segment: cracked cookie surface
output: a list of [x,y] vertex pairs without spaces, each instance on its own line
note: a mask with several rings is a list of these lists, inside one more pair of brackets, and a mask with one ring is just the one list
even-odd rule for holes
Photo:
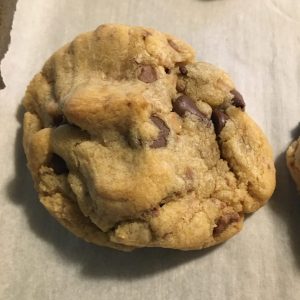
[[92,32],[83,34],[53,54],[28,86],[23,102],[26,109],[24,120],[24,147],[28,162],[41,202],[56,219],[76,235],[90,242],[123,250],[139,247],[163,247],[187,250],[208,247],[226,240],[242,228],[244,214],[256,211],[271,197],[275,186],[275,172],[271,147],[263,133],[245,111],[245,102],[228,75],[221,70],[205,62],[196,62],[192,47],[172,36],[147,28],[118,25],[102,25]]

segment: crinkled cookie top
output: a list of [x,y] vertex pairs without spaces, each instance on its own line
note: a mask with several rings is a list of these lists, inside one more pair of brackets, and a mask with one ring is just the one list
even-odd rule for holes
[[269,199],[275,187],[275,172],[271,148],[262,132],[244,111],[245,102],[228,75],[218,68],[203,62],[195,62],[195,55],[192,47],[172,36],[147,28],[118,25],[102,25],[92,32],[83,34],[53,54],[29,85],[23,103],[27,111],[24,118],[24,146],[30,169],[41,201],[53,216],[75,234],[93,243],[126,250],[136,247],[162,247],[182,249],[200,249],[226,240],[241,229],[244,213],[254,212]]

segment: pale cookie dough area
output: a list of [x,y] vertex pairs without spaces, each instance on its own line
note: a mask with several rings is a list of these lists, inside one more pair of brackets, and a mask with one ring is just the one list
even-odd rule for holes
[[102,25],[94,31],[83,34],[53,54],[29,85],[23,101],[26,111],[24,118],[24,147],[31,173],[41,202],[58,221],[79,237],[96,244],[126,250],[141,247],[161,247],[187,250],[208,247],[226,240],[241,230],[245,213],[255,212],[271,197],[275,186],[275,171],[271,147],[263,133],[245,111],[245,102],[227,73],[207,63],[195,61],[195,53],[191,46],[170,35],[161,33],[152,29],[119,25]]

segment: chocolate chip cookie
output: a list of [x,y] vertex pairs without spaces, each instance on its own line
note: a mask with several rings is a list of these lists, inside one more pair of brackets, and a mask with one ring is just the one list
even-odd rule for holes
[[241,229],[245,213],[251,213],[260,208],[272,195],[275,185],[275,173],[271,147],[263,133],[245,111],[245,101],[226,73],[210,64],[195,61],[195,52],[190,45],[170,35],[146,28],[117,25],[102,25],[92,32],[82,34],[53,54],[29,85],[23,101],[26,111],[24,118],[24,147],[31,173],[41,202],[58,221],[79,237],[96,244],[126,250],[139,247],[161,247],[187,250],[208,247],[227,240]]
[[296,184],[299,190],[300,188],[300,138],[299,138],[293,142],[289,147],[286,153],[286,155],[287,165],[291,175]]

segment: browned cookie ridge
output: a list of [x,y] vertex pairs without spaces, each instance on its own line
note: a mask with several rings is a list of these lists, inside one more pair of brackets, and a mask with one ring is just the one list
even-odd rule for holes
[[24,147],[31,173],[41,202],[56,219],[76,235],[90,242],[127,251],[139,247],[161,247],[187,250],[208,247],[227,240],[242,228],[244,214],[256,211],[271,197],[275,186],[275,172],[271,147],[263,133],[245,112],[245,102],[228,75],[221,70],[205,62],[196,62],[194,50],[186,43],[172,36],[147,28],[111,24],[98,27],[95,31],[80,35],[52,55],[28,86],[23,102],[26,109],[24,120]]

